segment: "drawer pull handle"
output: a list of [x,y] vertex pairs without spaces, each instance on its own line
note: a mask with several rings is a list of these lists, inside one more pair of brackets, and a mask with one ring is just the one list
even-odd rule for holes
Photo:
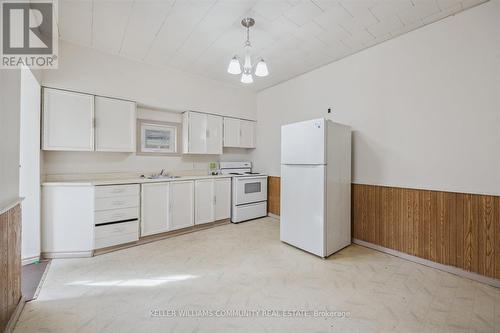
[[113,201],[112,204],[115,205],[122,205],[126,203],[123,201]]

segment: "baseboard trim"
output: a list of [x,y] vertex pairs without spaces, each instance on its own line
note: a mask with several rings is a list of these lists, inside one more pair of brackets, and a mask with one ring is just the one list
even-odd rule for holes
[[53,259],[72,258],[77,258],[92,257],[93,253],[93,251],[77,251],[73,252],[42,252],[42,257],[48,259]]
[[12,314],[5,328],[4,333],[9,333],[13,332],[19,318],[26,302],[23,296],[22,298],[22,295],[18,303],[15,310]]
[[281,216],[272,213],[268,213],[268,217],[275,218],[273,219],[278,219],[279,221],[280,217]]
[[471,272],[455,267],[438,263],[425,259],[411,255],[391,249],[371,243],[362,240],[356,239],[352,239],[353,243],[362,246],[375,250],[407,260],[456,275],[485,284],[498,288],[500,288],[500,280],[488,277],[475,273]]
[[40,260],[40,256],[38,255],[39,256],[35,256],[22,259],[21,265],[23,266],[27,265],[32,264],[39,261]]

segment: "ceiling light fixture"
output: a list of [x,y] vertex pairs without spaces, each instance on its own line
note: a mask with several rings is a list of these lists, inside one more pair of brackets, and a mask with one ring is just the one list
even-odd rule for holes
[[[245,53],[243,67],[242,69],[238,56],[236,55],[232,58],[227,69],[228,73],[232,74],[237,75],[241,74],[241,83],[253,83],[252,69],[253,69],[251,58],[251,45],[249,36],[249,32],[250,28],[255,24],[255,20],[252,18],[245,18],[240,22],[247,30],[247,38],[244,46],[245,48]],[[264,77],[269,75],[267,65],[263,58],[260,59],[256,66],[254,74],[259,77]]]

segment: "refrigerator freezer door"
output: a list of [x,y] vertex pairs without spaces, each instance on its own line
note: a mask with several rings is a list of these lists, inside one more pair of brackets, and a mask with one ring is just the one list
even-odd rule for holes
[[325,227],[324,223],[325,219],[325,178],[326,166],[322,165],[281,165],[281,206],[280,229],[280,240],[321,257],[325,257]]
[[281,164],[326,164],[325,143],[326,124],[325,119],[321,118],[322,119],[317,119],[284,125],[281,129]]

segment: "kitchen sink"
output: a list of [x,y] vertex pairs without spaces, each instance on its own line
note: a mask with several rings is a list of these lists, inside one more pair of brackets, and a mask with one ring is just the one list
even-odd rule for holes
[[180,176],[176,176],[160,175],[151,175],[146,177],[148,179],[173,179],[180,178]]

